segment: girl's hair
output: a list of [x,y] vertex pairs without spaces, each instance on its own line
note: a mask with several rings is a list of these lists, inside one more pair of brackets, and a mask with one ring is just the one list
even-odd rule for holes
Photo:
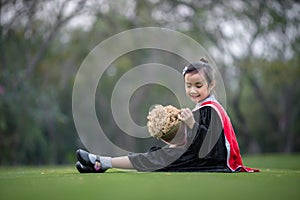
[[210,64],[208,62],[205,58],[201,58],[199,62],[190,63],[189,65],[185,66],[182,72],[182,75],[185,77],[186,74],[191,73],[196,73],[202,71],[209,86],[211,84],[215,81],[214,71]]

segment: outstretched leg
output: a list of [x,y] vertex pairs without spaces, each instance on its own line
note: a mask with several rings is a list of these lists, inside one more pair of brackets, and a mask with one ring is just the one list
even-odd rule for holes
[[78,162],[76,163],[76,167],[80,173],[102,173],[106,171],[107,169],[111,168],[130,169],[134,169],[134,168],[128,157],[129,156],[114,157],[114,158],[103,156],[99,156],[80,149],[76,151]]
[[128,157],[129,156],[120,156],[122,157],[117,157],[111,158],[111,163],[113,168],[129,169],[135,169],[132,164]]

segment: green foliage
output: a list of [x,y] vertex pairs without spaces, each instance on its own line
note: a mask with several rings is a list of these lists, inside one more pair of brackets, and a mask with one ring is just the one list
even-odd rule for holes
[[[289,137],[299,137],[299,132],[293,129],[294,124],[300,120],[299,115],[299,94],[300,88],[298,84],[300,75],[300,69],[298,65],[300,59],[296,58],[289,61],[275,60],[271,62],[263,60],[253,60],[249,63],[247,63],[247,74],[252,80],[255,76],[259,88],[251,86],[251,80],[245,79],[246,82],[242,93],[241,108],[248,122],[253,125],[249,128],[260,145],[264,145],[264,152],[284,151],[283,143],[288,143]],[[298,146],[297,140],[293,146]],[[261,91],[264,96],[259,96]]]

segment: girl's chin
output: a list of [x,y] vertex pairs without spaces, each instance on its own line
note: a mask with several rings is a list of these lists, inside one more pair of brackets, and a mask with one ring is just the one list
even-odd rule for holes
[[195,103],[197,103],[201,101],[201,99],[199,98],[190,98],[192,102],[193,101]]
[[191,101],[195,103],[199,103],[200,102],[205,99],[200,97],[194,98],[190,97]]

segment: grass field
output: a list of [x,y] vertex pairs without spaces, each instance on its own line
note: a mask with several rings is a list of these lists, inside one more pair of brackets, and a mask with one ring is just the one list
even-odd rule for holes
[[221,173],[141,173],[130,171],[110,170],[103,174],[79,174],[73,166],[69,166],[59,167],[55,166],[35,167],[16,167],[12,168],[0,167],[0,200],[33,199],[40,199],[44,200],[51,199],[74,199],[89,200],[87,199],[115,200],[122,199],[127,200],[138,199],[142,200],[151,199],[163,199],[182,200],[203,199],[207,200],[214,199],[218,199],[222,200],[226,199],[257,200],[262,199],[269,200],[296,200],[300,199],[300,154],[296,155],[266,155],[255,157],[244,157],[244,164],[250,167],[254,167],[262,169],[260,173],[235,173],[231,174]]

